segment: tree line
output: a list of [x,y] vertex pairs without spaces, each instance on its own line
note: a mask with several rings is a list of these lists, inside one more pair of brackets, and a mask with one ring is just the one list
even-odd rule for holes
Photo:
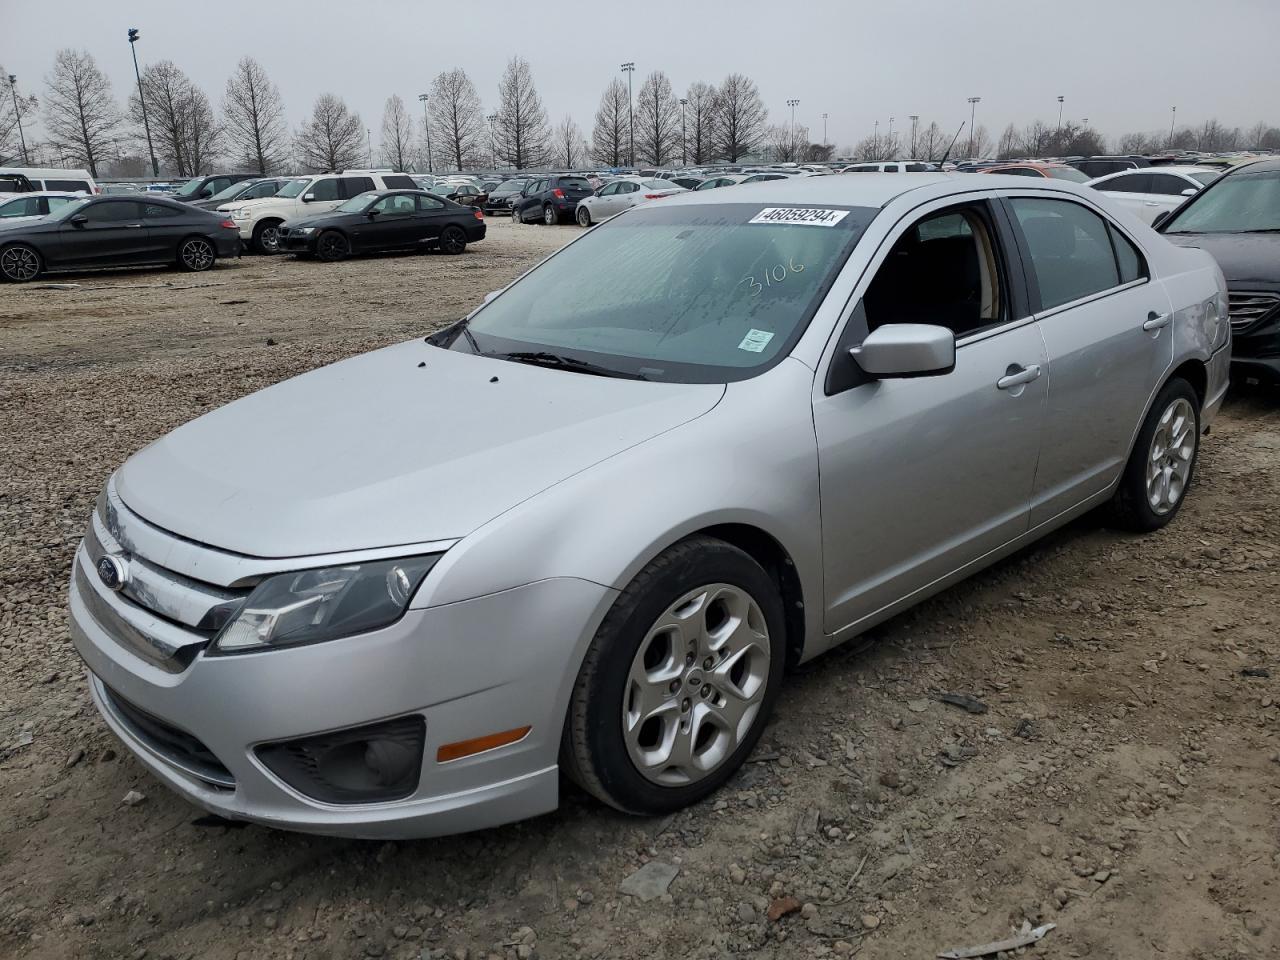
[[[600,96],[589,141],[569,115],[552,125],[526,60],[513,56],[500,77],[495,112],[486,115],[482,99],[464,69],[446,70],[433,79],[421,118],[397,94],[386,99],[380,126],[380,149],[375,155],[366,123],[336,92],[320,93],[301,125],[290,130],[279,90],[258,61],[246,56],[235,65],[218,105],[170,59],[147,66],[121,106],[108,79],[87,50],[58,50],[40,96],[0,97],[0,165],[22,163],[21,119],[29,156],[56,165],[86,167],[92,175],[142,176],[151,173],[144,130],[144,99],[155,156],[168,175],[193,176],[216,168],[271,173],[292,170],[342,169],[375,162],[401,169],[513,168],[700,164],[763,157],[782,162],[826,161],[836,152],[829,144],[813,142],[805,125],[772,122],[755,83],[743,73],[731,73],[717,84],[695,81],[680,96],[660,69],[645,77],[633,102],[626,82],[613,78]],[[995,141],[983,125],[955,137],[936,122],[917,123],[909,130],[876,132],[838,154],[871,161],[908,157],[937,161],[951,148],[951,156],[994,156],[1004,158],[1105,154],[1110,145],[1098,131],[1078,122],[1050,125],[1038,120],[1022,128],[1010,123]],[[1262,122],[1244,131],[1213,120],[1165,133],[1127,133],[1114,142],[1115,153],[1146,153],[1172,149],[1280,149],[1280,129]],[[41,138],[33,141],[34,119],[42,119]]]

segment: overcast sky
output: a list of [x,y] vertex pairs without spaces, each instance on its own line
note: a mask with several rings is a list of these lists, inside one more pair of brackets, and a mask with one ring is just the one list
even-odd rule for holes
[[735,70],[754,78],[775,122],[788,119],[787,99],[799,99],[795,117],[820,141],[824,112],[829,114],[827,141],[842,147],[871,134],[874,120],[902,131],[913,113],[953,131],[968,115],[967,96],[982,96],[976,115],[995,138],[1007,122],[1057,121],[1057,95],[1065,95],[1065,119],[1086,118],[1106,135],[1167,129],[1173,104],[1181,127],[1215,116],[1229,126],[1250,126],[1261,119],[1280,127],[1280,0],[747,0],[704,2],[585,3],[562,0],[491,0],[448,3],[399,0],[348,0],[340,5],[296,0],[227,0],[196,6],[158,0],[131,0],[127,5],[99,0],[1,0],[0,66],[17,75],[19,92],[40,93],[58,47],[88,48],[108,74],[122,104],[134,83],[126,30],[138,26],[141,63],[170,58],[202,86],[217,107],[234,62],[245,53],[259,59],[281,91],[292,127],[298,124],[321,92],[339,93],[373,131],[375,150],[384,100],[396,92],[418,112],[417,97],[444,68],[463,67],[492,111],[502,68],[514,53],[527,58],[552,123],[570,113],[588,136],[600,94],[624,60],[636,61],[635,88],[650,70],[665,70],[679,96],[694,79],[715,82]]

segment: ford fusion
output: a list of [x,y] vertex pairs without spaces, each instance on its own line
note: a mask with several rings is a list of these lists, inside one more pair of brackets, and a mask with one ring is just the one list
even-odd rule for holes
[[689,194],[633,209],[587,232],[447,329],[285,381],[192,421],[135,454],[108,480],[75,561],[69,592],[73,639],[89,670],[91,695],[110,729],[170,788],[217,815],[303,831],[359,836],[429,836],[505,823],[554,809],[563,775],[616,809],[652,816],[698,801],[727,780],[757,744],[788,667],[809,660],[1096,506],[1125,528],[1151,532],[1175,517],[1192,481],[1201,434],[1217,412],[1227,385],[1230,337],[1223,275],[1204,251],[1176,248],[1096,192],[1053,180],[908,174],[889,177],[795,179]]

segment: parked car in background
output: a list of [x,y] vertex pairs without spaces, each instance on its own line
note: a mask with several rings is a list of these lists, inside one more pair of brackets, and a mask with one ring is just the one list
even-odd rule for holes
[[373,190],[398,189],[421,189],[409,175],[363,170],[347,170],[340,173],[319,174],[290,181],[273,196],[224,204],[219,210],[229,213],[238,226],[243,242],[258,253],[269,254],[278,252],[278,229],[284,221],[314,216],[333,209],[346,200]]
[[178,184],[166,183],[151,183],[146,186],[145,192],[152,193],[157,193],[167,195],[172,195],[178,187]]
[[146,192],[143,185],[134,183],[108,183],[100,185],[99,192],[104,195],[131,195]]
[[273,196],[288,183],[299,178],[291,177],[269,177],[240,181],[232,184],[207,199],[191,201],[192,205],[201,209],[215,210],[225,204],[230,204],[237,201],[263,198]]
[[1280,383],[1280,158],[1237,166],[1213,181],[1173,212],[1159,215],[1156,226],[1166,239],[1181,246],[1199,248],[1213,255],[1225,276],[1229,291],[1229,314],[1233,337],[1232,371],[1239,377],[1253,377]]
[[238,255],[240,246],[235,224],[228,218],[167,199],[81,196],[44,218],[0,229],[0,279],[13,282],[30,281],[46,271],[160,264],[170,264],[186,271],[210,270],[218,258]]
[[588,227],[647,201],[660,199],[686,192],[684,188],[671,181],[636,177],[625,177],[610,181],[589,196],[582,198],[575,209],[575,220],[580,226]]
[[742,181],[744,183],[754,183],[788,179],[796,175],[778,172],[758,172],[747,175]]
[[702,183],[705,178],[698,176],[691,176],[679,175],[668,178],[669,181],[687,190],[692,190]]
[[936,165],[925,161],[913,160],[858,163],[845,167],[842,172],[847,173],[856,173],[879,172],[889,173],[910,172],[929,172],[937,169]]
[[695,191],[703,191],[717,189],[721,187],[730,186],[743,182],[747,176],[740,174],[719,174],[721,175],[710,176],[695,187]]
[[565,776],[604,803],[632,814],[663,816],[703,800],[732,778],[760,742],[789,666],[807,662],[1100,506],[1123,528],[1147,533],[1173,522],[1192,487],[1199,442],[1226,394],[1229,329],[1215,312],[1226,291],[1209,255],[1174,247],[1140,224],[1113,219],[1094,192],[1052,180],[933,176],[794,179],[649,203],[583,234],[446,329],[279,382],[182,426],[138,451],[107,482],[76,553],[68,586],[70,633],[102,720],[163,784],[216,815],[290,829],[385,839],[476,830],[554,810]]
[[230,174],[217,174],[192,178],[177,189],[172,195],[175,200],[186,202],[209,199],[234,184],[259,177],[261,175],[249,173],[234,173]]
[[458,204],[482,209],[488,198],[486,194],[470,181],[453,183],[441,181],[431,187],[429,192],[452,201]]
[[22,194],[0,196],[0,225],[7,225],[12,223],[44,217],[57,210],[67,203],[83,198],[85,194],[50,191],[36,191]]
[[1204,167],[1190,166],[1163,166],[1128,170],[1110,174],[1090,181],[1088,185],[1107,194],[1113,201],[1129,210],[1148,224],[1153,223],[1159,214],[1170,212],[1221,175],[1219,171]]
[[383,250],[419,248],[437,248],[448,254],[461,254],[468,244],[484,239],[486,228],[481,211],[423,191],[372,191],[355,196],[329,212],[290,221],[279,228],[280,251],[313,256],[332,262],[354,255]]
[[28,190],[80,193],[95,195],[98,191],[94,180],[87,170],[66,168],[8,167],[0,167],[0,193],[9,192],[22,192],[22,189],[6,189],[6,181],[11,186],[25,181]]
[[527,185],[512,205],[514,220],[519,223],[538,222],[552,225],[574,216],[579,201],[592,195],[594,191],[589,181],[581,175],[550,175],[536,178]]
[[524,189],[529,183],[531,178],[518,177],[502,181],[499,185],[489,192],[483,208],[486,214],[510,214],[512,202],[519,197]]
[[1063,180],[1078,183],[1087,183],[1090,178],[1085,174],[1075,168],[1065,164],[1033,161],[1023,161],[980,168],[977,172],[985,174],[995,174]]
[[1144,169],[1151,166],[1151,160],[1145,157],[1134,155],[1125,156],[1097,156],[1086,158],[1075,158],[1064,161],[1069,165],[1082,172],[1089,178],[1095,179],[1110,174],[1129,170]]

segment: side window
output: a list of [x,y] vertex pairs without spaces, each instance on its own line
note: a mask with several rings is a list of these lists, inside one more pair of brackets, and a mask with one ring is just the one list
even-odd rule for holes
[[362,193],[375,190],[376,188],[371,177],[345,177],[341,178],[344,198],[352,198]]
[[1033,177],[1037,177],[1041,174],[1034,169],[1023,167],[1017,167],[1004,170],[995,171],[998,173],[1007,175]]
[[70,192],[92,193],[88,183],[84,181],[72,180],[46,180],[44,189],[49,190],[64,190]]
[[324,178],[314,182],[304,193],[312,195],[314,200],[321,201],[330,201],[340,199],[339,190],[339,184],[337,178]]
[[929,165],[922,163],[913,163],[904,165],[906,172],[927,172],[929,169]]
[[0,217],[15,217],[36,216],[40,215],[39,198],[31,197],[13,201],[4,205],[0,210]]
[[395,216],[411,215],[415,210],[414,197],[402,194],[385,197],[377,203],[372,208],[383,214]]
[[618,193],[619,183],[615,182],[606,185],[600,192],[600,196],[611,196]]
[[144,205],[143,212],[143,217],[148,220],[175,217],[179,216],[181,211],[165,205],[148,203]]
[[1135,173],[1118,176],[1101,184],[1096,188],[1104,192],[1116,192],[1147,193],[1151,192],[1150,185],[1151,176],[1147,174]]
[[401,174],[387,174],[381,177],[387,189],[417,189],[417,185],[409,176]]
[[1150,176],[1151,182],[1150,192],[1155,194],[1175,196],[1180,196],[1184,190],[1192,188],[1194,186],[1177,176],[1166,174],[1154,174]]
[[140,217],[140,204],[133,201],[108,201],[89,205],[82,211],[89,223],[112,224],[138,221]]
[[252,187],[245,196],[246,199],[269,197],[274,196],[279,189],[279,184],[269,181],[265,181]]
[[1149,277],[1149,273],[1144,259],[1135,246],[1117,229],[1109,223],[1108,227],[1115,252],[1120,276],[1120,282],[1124,284]]
[[417,209],[421,212],[437,212],[444,209],[444,203],[436,197],[424,195],[420,195],[416,197]]
[[631,193],[639,191],[640,185],[637,183],[629,181],[624,181],[620,189],[620,192],[625,193]]
[[1117,286],[1120,282],[1118,269],[1105,220],[1080,204],[1064,200],[1015,198],[1009,201],[1025,238],[1039,287],[1042,309],[1047,310]]
[[66,204],[73,202],[75,198],[67,197],[48,197],[48,208],[51,213],[59,209]]
[[931,214],[915,224],[896,241],[869,286],[862,302],[869,331],[889,323],[934,324],[948,327],[960,338],[1008,320],[1009,308],[996,237],[984,205],[967,205]]
[[899,172],[899,168],[897,164],[885,164],[882,169],[882,172]]

